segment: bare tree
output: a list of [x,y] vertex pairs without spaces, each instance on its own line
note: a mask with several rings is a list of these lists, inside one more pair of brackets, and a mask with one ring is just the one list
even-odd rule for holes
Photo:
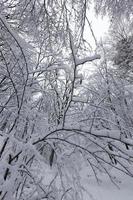
[[[0,150],[0,198],[4,200],[15,199],[15,200],[38,199],[70,199],[82,199],[83,195],[83,187],[80,178],[80,171],[84,165],[91,169],[97,181],[99,182],[98,172],[106,173],[112,182],[116,184],[114,177],[108,169],[112,167],[130,176],[133,176],[131,168],[132,164],[132,139],[131,128],[129,131],[127,122],[129,118],[123,111],[132,107],[125,103],[125,89],[119,86],[117,78],[113,76],[111,72],[108,68],[108,60],[105,54],[99,66],[100,70],[87,80],[82,80],[85,78],[80,70],[82,65],[91,63],[100,59],[100,55],[91,51],[89,45],[84,39],[84,32],[86,20],[86,13],[89,8],[89,1],[83,0],[76,1],[54,0],[45,1],[32,0],[28,1],[24,0],[19,1],[2,0],[0,3],[0,66],[0,135],[1,139]],[[49,179],[50,171],[53,173]],[[118,98],[118,93],[122,95]]]

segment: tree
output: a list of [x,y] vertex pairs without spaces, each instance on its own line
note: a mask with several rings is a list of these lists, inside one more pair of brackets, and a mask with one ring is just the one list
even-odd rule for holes
[[132,14],[133,8],[133,4],[132,0],[123,1],[121,0],[116,1],[110,0],[96,0],[95,3],[96,3],[95,6],[97,12],[102,12],[102,14],[108,14],[113,18],[118,17],[118,18],[122,16],[130,17]]
[[126,91],[117,89],[118,81],[110,75],[107,65],[107,60],[105,55],[101,63],[101,74],[97,73],[92,77],[89,83],[83,80],[85,78],[80,70],[83,64],[91,63],[101,57],[97,54],[91,52],[88,44],[84,39],[84,31],[86,19],[86,14],[89,5],[89,1],[62,1],[58,0],[42,1],[32,0],[28,1],[24,0],[19,1],[0,1],[0,9],[1,13],[0,18],[0,63],[1,67],[0,72],[0,135],[1,139],[0,150],[0,170],[1,174],[0,179],[0,195],[1,199],[6,200],[12,199],[18,200],[35,199],[69,199],[82,199],[83,188],[80,176],[80,171],[84,165],[91,169],[97,181],[99,182],[98,172],[102,172],[107,174],[112,182],[115,183],[114,179],[111,173],[108,169],[111,167],[131,176],[133,175],[130,166],[132,166],[132,135],[127,131],[125,132],[127,124],[121,122],[120,117],[125,121],[126,117],[123,113],[123,107],[119,105],[120,101],[124,102],[124,95],[118,100],[117,95],[120,91],[122,95]]
[[129,38],[124,38],[119,41],[118,41],[116,49],[117,52],[114,58],[114,64],[118,67],[119,71],[119,75],[121,73],[122,76],[129,78],[131,81],[132,77],[131,80],[130,77],[132,73],[132,63],[133,59],[132,54],[133,53],[132,46],[132,36],[127,37]]
[[[35,142],[36,138],[40,138],[52,129],[57,129],[58,126],[64,126],[65,122],[65,117],[71,103],[74,90],[76,75],[76,70],[77,66],[83,63],[97,59],[100,56],[86,57],[83,60],[78,58],[78,52],[84,43],[82,39],[84,26],[87,1],[75,3],[76,2],[48,1],[41,2],[37,1],[24,1],[1,1],[0,5],[1,11],[0,19],[1,33],[1,75],[0,79],[1,95],[1,135],[2,141],[0,153],[1,159],[1,166],[2,174],[0,182],[1,187],[0,191],[1,199],[14,199],[41,198],[42,195],[47,197],[48,199],[55,198],[57,191],[56,187],[49,183],[49,187],[38,182],[38,177],[35,168],[35,163],[41,163],[38,158],[39,154],[44,155],[46,163],[48,158],[51,167],[54,157],[55,148],[59,145],[55,142],[46,141],[39,145]],[[64,196],[67,191],[62,182],[62,188],[60,194]],[[62,71],[64,71],[65,80],[60,80]],[[34,189],[37,193],[35,196]],[[9,186],[13,183],[13,187]],[[51,105],[48,104],[50,100]],[[28,190],[29,187],[32,191]]]

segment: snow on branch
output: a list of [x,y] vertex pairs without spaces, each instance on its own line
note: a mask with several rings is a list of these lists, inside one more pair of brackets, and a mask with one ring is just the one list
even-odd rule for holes
[[69,30],[70,45],[70,46],[72,53],[74,62],[76,67],[79,65],[85,64],[85,63],[94,61],[95,60],[102,58],[101,57],[99,54],[94,54],[96,55],[86,57],[82,59],[77,58],[76,55],[76,50],[74,45],[72,36]]
[[96,55],[83,58],[84,59],[76,59],[76,66],[84,64],[87,62],[91,62],[95,60],[99,59],[102,57],[98,54],[96,54]]
[[5,18],[0,14],[0,20],[2,23],[6,28],[9,33],[14,39],[18,45],[22,52],[24,48],[24,51],[27,47],[28,49],[32,47],[31,45],[27,44],[27,43],[24,39],[20,37],[20,35],[15,32],[10,26],[7,22]]

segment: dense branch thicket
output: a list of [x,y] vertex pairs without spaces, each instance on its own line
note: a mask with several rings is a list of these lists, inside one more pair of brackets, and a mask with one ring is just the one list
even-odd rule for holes
[[[133,94],[128,81],[118,76],[109,57],[106,53],[106,47],[102,47],[100,50],[102,57],[98,54],[91,52],[90,45],[84,39],[84,34],[86,19],[86,14],[89,9],[90,2],[86,0],[79,0],[75,1],[71,0],[27,0],[1,0],[0,5],[0,200],[43,200],[41,199],[69,200],[83,199],[85,189],[82,182],[82,169],[86,169],[93,174],[97,181],[100,182],[100,174],[105,173],[115,185],[116,180],[110,169],[118,170],[132,177],[133,173],[132,167],[133,161],[133,144],[132,133],[133,125],[132,96]],[[117,44],[117,51],[115,59],[115,65],[127,67],[121,55],[122,41]],[[83,74],[82,67],[85,64],[89,66],[93,61],[97,68],[96,72],[92,76]],[[131,51],[126,41],[124,44],[125,56],[132,61]],[[95,61],[101,59],[99,62]]]
[[95,7],[97,12],[102,12],[102,14],[108,14],[115,18],[116,17],[120,18],[118,17],[125,15],[126,17],[130,17],[131,14],[132,16],[133,8],[133,4],[132,0],[125,0],[127,1],[119,0],[95,0]]

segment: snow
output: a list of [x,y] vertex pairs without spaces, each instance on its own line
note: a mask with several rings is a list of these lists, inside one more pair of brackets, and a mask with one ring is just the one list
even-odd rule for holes
[[4,25],[7,29],[8,31],[15,40],[19,46],[21,48],[25,50],[27,49],[25,48],[31,48],[32,46],[27,43],[21,36],[20,38],[20,35],[15,32],[6,21],[6,19],[4,18],[5,17],[0,14],[0,20]]
[[[78,43],[79,31],[78,18],[80,21],[82,11],[77,7],[76,2],[72,4],[70,20],[66,11],[71,5],[67,7],[67,2],[55,17],[55,12],[60,7],[51,1],[50,17],[48,16],[47,9],[47,4],[45,9],[46,15],[42,14],[43,9],[39,10],[43,3],[31,2],[26,7],[25,0],[12,9],[12,21],[17,14],[23,14],[22,21],[20,21],[19,27],[13,28],[4,14],[8,12],[4,4],[8,6],[7,1],[3,1],[3,6],[6,10],[1,12],[0,16],[1,34],[0,43],[1,56],[0,63],[2,66],[0,78],[0,97],[2,100],[0,114],[1,119],[0,144],[0,198],[7,200],[16,199],[30,199],[35,200],[39,199],[80,200],[133,200],[133,166],[133,142],[132,133],[133,127],[132,96],[133,88],[131,84],[126,86],[127,82],[120,83],[118,78],[108,69],[107,64],[111,64],[111,60],[107,58],[94,64],[91,62],[101,58],[98,52],[102,55],[100,46],[94,51],[85,42]],[[88,62],[92,65],[96,64],[97,71],[92,76],[83,74],[82,64],[89,69]],[[37,22],[37,30],[33,30],[34,28],[31,14],[38,18]],[[22,196],[16,193],[20,192],[22,183]],[[33,49],[28,43],[29,39],[33,45]],[[35,12],[29,13],[30,7]],[[24,82],[21,83],[21,73]],[[72,20],[73,28],[69,25]],[[54,22],[59,22],[57,28],[57,23],[53,26]],[[80,13],[76,12],[76,6]],[[26,79],[24,79],[25,73],[26,68]],[[32,55],[31,49],[35,51]],[[95,40],[93,31],[91,32]],[[62,17],[58,19],[59,14]],[[16,106],[16,98],[18,102]]]
[[122,174],[119,172],[115,172],[115,176],[120,180],[118,183],[119,188],[118,188],[114,185],[111,182],[108,178],[102,175],[102,183],[98,184],[94,178],[95,177],[86,177],[86,181],[84,181],[84,183],[86,182],[85,186],[88,191],[88,195],[87,192],[84,196],[84,200],[132,200],[133,198],[133,180],[132,178]]
[[[113,184],[109,178],[108,179],[107,175],[101,173],[99,177],[100,183],[98,184],[92,172],[85,167],[85,168],[81,170],[80,174],[82,178],[81,180],[81,184],[83,188],[83,200],[132,200],[133,198],[133,179],[130,177],[124,174],[113,169],[110,169],[112,173],[116,178],[115,181],[116,179],[117,186]],[[47,182],[47,184],[51,181],[56,174],[56,168],[50,168],[45,164],[43,162],[42,166],[39,171],[40,174],[45,174],[45,178],[44,183]],[[59,181],[57,178],[57,182]]]
[[82,59],[80,59],[76,58],[76,66],[84,64],[87,62],[91,62],[97,59],[100,59],[101,57],[101,56],[96,54],[96,55],[88,57],[86,57]]

